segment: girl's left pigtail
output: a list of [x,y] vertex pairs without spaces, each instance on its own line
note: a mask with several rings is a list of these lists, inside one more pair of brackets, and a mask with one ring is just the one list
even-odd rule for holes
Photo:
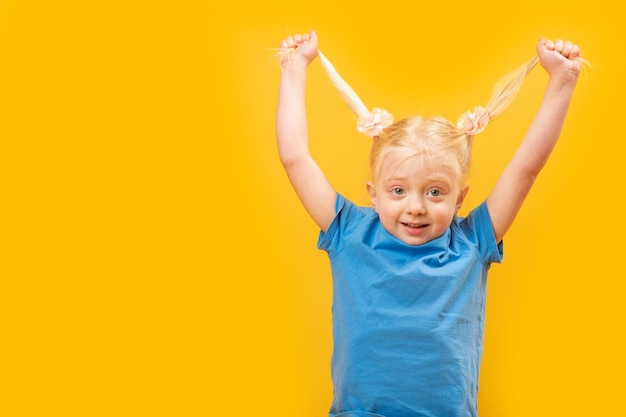
[[358,117],[357,126],[358,131],[368,136],[373,137],[378,136],[387,127],[393,123],[393,116],[384,109],[374,108],[370,112],[356,93],[345,81],[338,73],[330,61],[318,49],[318,54],[322,66],[333,84],[344,100]]
[[534,57],[525,64],[501,78],[493,88],[492,95],[486,107],[476,106],[473,111],[467,111],[460,116],[457,122],[457,128],[463,131],[466,135],[471,136],[482,132],[490,121],[497,117],[505,111],[516,97],[525,78],[528,74],[536,65],[539,61],[538,57]]
[[487,110],[481,106],[476,106],[473,111],[467,111],[460,116],[457,122],[457,128],[463,131],[466,135],[473,136],[483,131],[489,122],[490,116]]
[[501,78],[493,88],[492,95],[486,107],[491,119],[495,118],[505,111],[516,97],[525,78],[528,74],[536,65],[539,61],[539,57],[535,56],[525,64]]

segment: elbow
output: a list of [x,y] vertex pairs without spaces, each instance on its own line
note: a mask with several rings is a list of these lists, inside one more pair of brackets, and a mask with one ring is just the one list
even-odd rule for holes
[[291,152],[283,150],[279,150],[279,157],[280,161],[284,168],[288,171],[294,167],[302,164],[304,160],[305,160],[311,157],[307,153],[295,152]]
[[301,136],[290,134],[277,129],[277,146],[279,158],[282,164],[286,167],[292,166],[310,157],[306,136]]
[[537,178],[545,165],[546,161],[530,161],[523,163],[511,164],[513,170],[515,174],[518,178],[524,178],[528,179],[532,183]]

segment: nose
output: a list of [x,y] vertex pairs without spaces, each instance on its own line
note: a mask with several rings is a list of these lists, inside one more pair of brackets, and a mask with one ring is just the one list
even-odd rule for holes
[[419,195],[411,195],[407,200],[407,213],[415,216],[419,215],[423,215],[425,212],[425,206],[423,197]]

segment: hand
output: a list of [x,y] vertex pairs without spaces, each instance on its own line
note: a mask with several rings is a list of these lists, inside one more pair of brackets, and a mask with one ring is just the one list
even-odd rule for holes
[[560,39],[553,41],[541,38],[537,45],[537,52],[541,65],[551,76],[562,76],[576,80],[580,72],[583,60],[581,56],[580,48],[575,44],[569,41],[564,41]]
[[287,38],[281,42],[278,55],[279,61],[282,67],[287,65],[291,65],[295,62],[301,62],[307,65],[318,55],[318,42],[316,32],[313,30],[307,34],[296,34]]

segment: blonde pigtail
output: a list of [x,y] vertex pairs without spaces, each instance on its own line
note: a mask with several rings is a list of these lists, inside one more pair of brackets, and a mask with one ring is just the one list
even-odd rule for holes
[[493,119],[497,117],[505,111],[516,97],[525,78],[528,74],[536,65],[539,61],[539,57],[535,56],[525,64],[501,78],[493,88],[492,95],[486,107],[490,119]]
[[325,56],[322,52],[318,50],[318,55],[322,66],[334,86],[338,91],[344,100],[358,117],[364,117],[368,115],[369,111],[365,105],[356,93],[345,81],[338,73],[333,65]]
[[457,122],[457,128],[469,136],[482,132],[489,122],[503,113],[510,105],[517,95],[525,78],[528,74],[536,65],[540,60],[536,56],[526,63],[503,77],[496,83],[492,91],[491,97],[486,107],[476,106],[473,111],[467,111],[460,116]]
[[[483,131],[487,124],[505,111],[516,97],[526,76],[539,63],[539,58],[535,56],[526,63],[503,77],[495,84],[491,96],[486,107],[476,106],[473,111],[467,111],[460,116],[457,122],[457,129],[462,131],[465,135],[472,136]],[[358,118],[357,125],[358,131],[371,137],[375,137],[381,134],[384,129],[393,123],[393,116],[385,110],[380,108],[373,108],[371,112],[356,93],[338,73],[335,68],[322,52],[318,50],[318,54],[322,66],[334,86],[348,105]]]
[[318,55],[322,66],[334,86],[339,92],[343,99],[358,117],[357,126],[358,131],[368,136],[373,137],[377,136],[387,127],[393,123],[393,116],[385,110],[380,108],[373,108],[371,113],[356,93],[345,81],[338,73],[335,68],[322,52],[318,50]]

